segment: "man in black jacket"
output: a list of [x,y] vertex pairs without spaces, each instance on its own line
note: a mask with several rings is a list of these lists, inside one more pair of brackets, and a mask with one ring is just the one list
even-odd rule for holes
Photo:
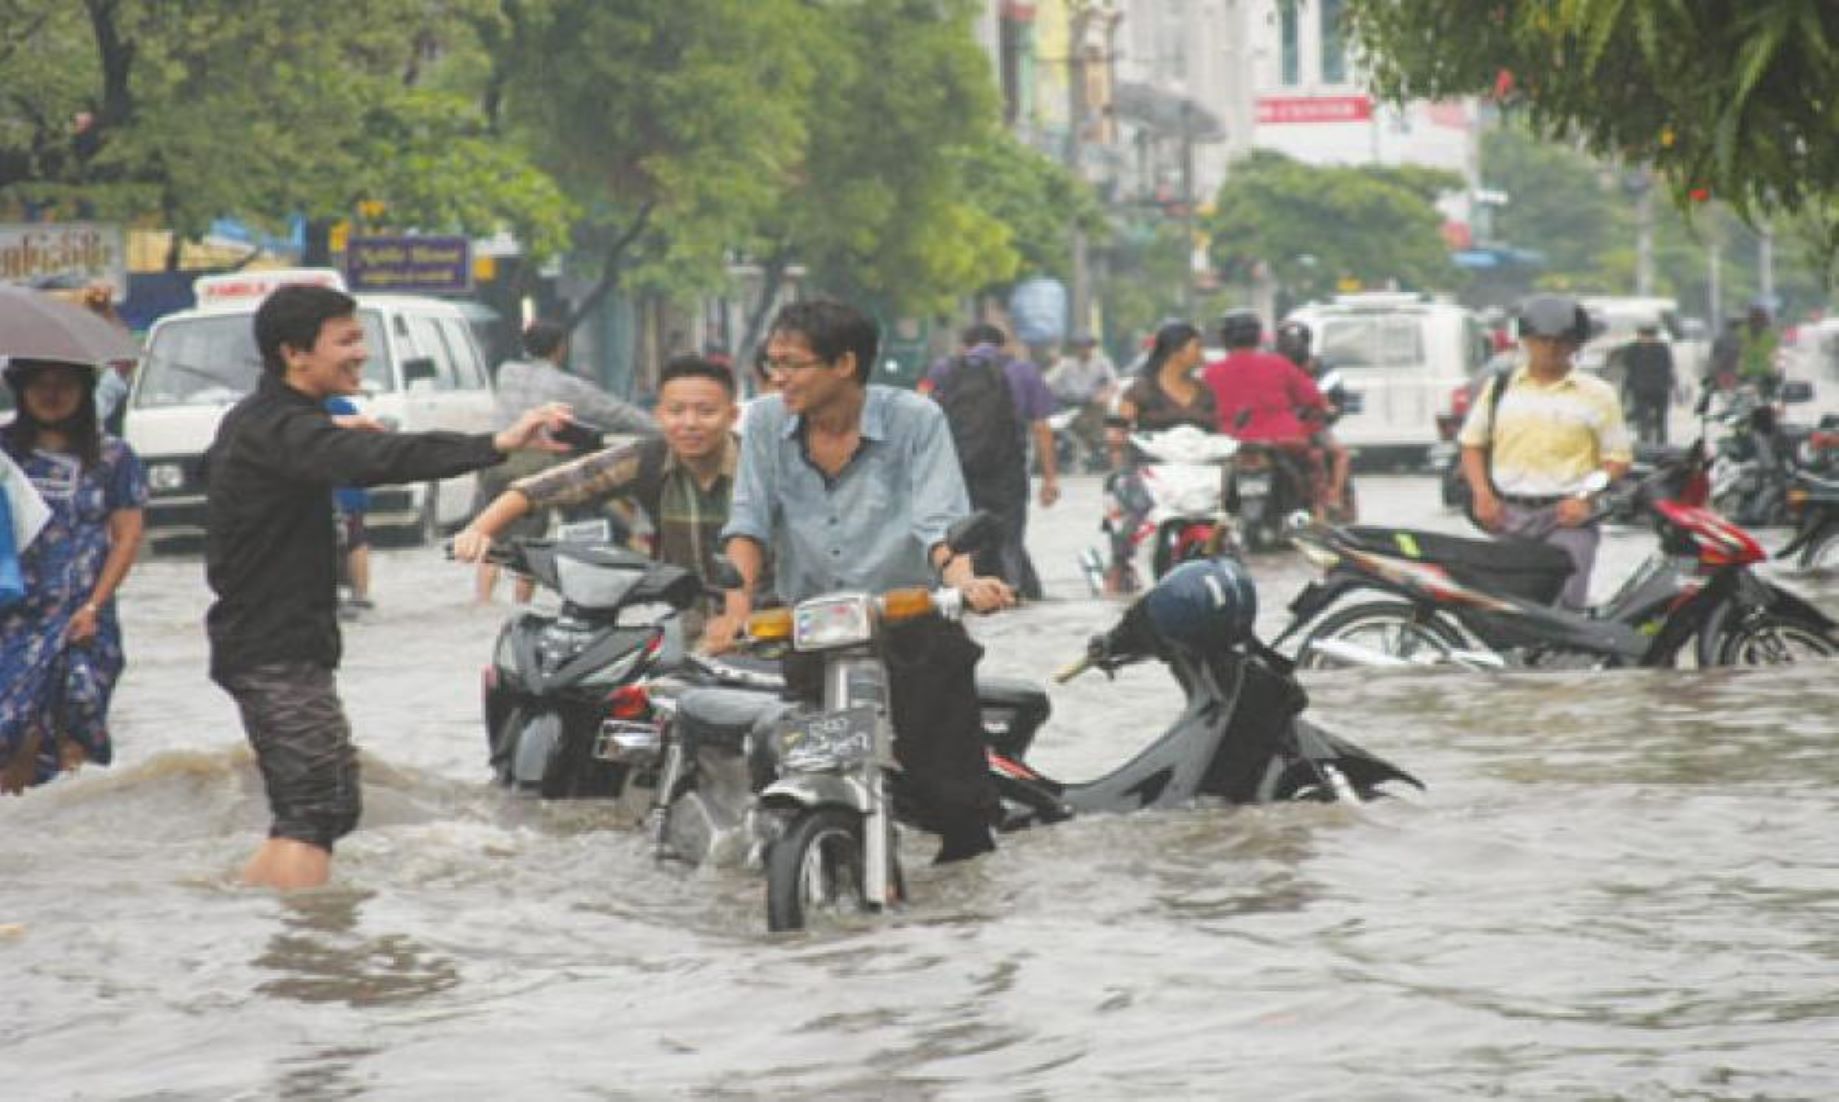
[[262,772],[274,818],[268,838],[242,874],[249,885],[288,889],[319,886],[329,878],[332,844],[355,827],[360,811],[356,753],[332,677],[342,649],[336,615],[337,548],[333,520],[333,487],[440,479],[495,465],[511,450],[556,450],[545,432],[566,422],[566,406],[540,406],[498,434],[381,433],[338,425],[322,408],[326,397],[358,393],[367,351],[354,299],[333,289],[291,285],[273,292],[257,311],[253,325],[265,372],[256,390],[227,413],[205,458],[208,487],[206,577],[217,597],[207,615],[212,677],[234,697]]

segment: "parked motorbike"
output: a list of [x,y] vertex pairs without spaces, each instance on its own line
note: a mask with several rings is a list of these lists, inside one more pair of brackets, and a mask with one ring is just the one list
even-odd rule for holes
[[[1228,560],[1199,560],[1179,566],[1127,610],[1112,630],[1092,638],[1084,654],[1060,679],[1155,658],[1168,663],[1189,704],[1170,729],[1111,774],[1080,785],[1044,777],[1024,761],[1035,728],[987,747],[992,776],[1003,799],[1005,831],[1048,824],[1082,814],[1176,807],[1207,796],[1235,803],[1372,799],[1388,782],[1421,783],[1395,766],[1298,718],[1306,702],[1287,661],[1251,637],[1256,598],[1243,571]],[[759,790],[750,808],[729,809],[725,821],[745,822],[750,813],[765,838],[768,926],[774,930],[799,929],[824,913],[878,912],[905,897],[895,836],[897,809],[890,782],[896,773],[880,642],[886,627],[921,616],[959,617],[963,609],[956,592],[909,589],[880,594],[835,593],[751,618],[748,639],[825,655],[824,700],[817,710],[794,710],[757,698],[750,709],[743,694],[691,692],[676,701],[676,718],[681,728],[726,732],[737,756],[753,761]],[[727,798],[744,798],[730,784]]]
[[1151,542],[1153,578],[1161,578],[1173,566],[1197,557],[1213,557],[1234,546],[1232,526],[1221,491],[1240,445],[1229,436],[1207,433],[1187,424],[1160,431],[1132,434],[1130,443],[1150,461],[1111,476],[1106,483],[1104,520],[1100,526],[1108,537],[1108,553],[1089,548],[1080,558],[1081,569],[1094,596],[1106,593],[1108,576],[1114,592],[1131,593],[1141,589],[1133,561],[1141,544]]
[[1839,570],[1839,471],[1819,474],[1812,470],[1802,470],[1796,474],[1788,492],[1791,509],[1798,518],[1795,536],[1775,555],[1779,559],[1797,559],[1797,565],[1804,570]]
[[659,727],[647,717],[648,702],[640,680],[676,662],[682,650],[675,614],[692,606],[704,590],[692,572],[599,542],[523,539],[494,550],[492,560],[531,577],[560,596],[560,608],[554,614],[525,609],[502,627],[482,675],[484,716],[492,770],[499,785],[548,798],[617,797],[626,792],[635,775],[655,769],[661,746]]
[[[1787,490],[1797,468],[1801,444],[1813,433],[1812,427],[1784,423],[1777,406],[1764,398],[1754,387],[1745,386],[1728,393],[1722,409],[1709,417],[1724,427],[1711,468],[1710,506],[1736,523],[1754,527],[1780,526],[1792,523]],[[1776,398],[1784,405],[1812,399],[1811,385],[1791,380],[1780,387]]]
[[[1513,538],[1478,540],[1404,529],[1313,527],[1297,534],[1298,547],[1325,575],[1305,588],[1290,606],[1293,616],[1279,643],[1313,625],[1298,649],[1298,663],[1307,668],[1451,663],[1469,668],[1674,665],[1686,644],[1695,639],[1698,665],[1767,664],[1839,654],[1839,626],[1809,603],[1751,570],[1768,556],[1750,534],[1703,507],[1703,447],[1695,445],[1686,461],[1623,487],[1660,535],[1657,549],[1604,605],[1581,613],[1551,606],[1572,569],[1565,553],[1537,541]],[[1614,493],[1599,498],[1599,513],[1618,509]],[[1356,602],[1329,613],[1329,608],[1350,595]]]

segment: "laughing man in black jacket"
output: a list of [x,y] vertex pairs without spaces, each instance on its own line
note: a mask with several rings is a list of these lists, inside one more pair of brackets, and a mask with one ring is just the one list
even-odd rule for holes
[[259,387],[227,413],[208,452],[207,578],[217,598],[207,614],[212,677],[234,697],[263,775],[274,819],[268,839],[243,870],[246,884],[286,889],[318,886],[328,880],[333,843],[356,826],[360,811],[357,757],[333,680],[341,645],[336,616],[336,542],[332,488],[439,479],[494,465],[515,449],[559,450],[545,433],[566,421],[566,406],[535,408],[498,434],[388,433],[341,427],[321,407],[325,397],[357,393],[368,354],[354,299],[336,290],[292,285],[273,292],[257,311],[253,326],[265,369]]

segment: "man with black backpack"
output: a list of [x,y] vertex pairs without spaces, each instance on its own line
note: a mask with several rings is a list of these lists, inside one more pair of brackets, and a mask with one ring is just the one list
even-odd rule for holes
[[1028,438],[1031,432],[1043,472],[1039,498],[1042,507],[1052,506],[1059,496],[1055,450],[1048,419],[1057,405],[1039,369],[1029,361],[1009,358],[1003,351],[1008,339],[999,326],[979,322],[962,331],[960,353],[935,365],[921,386],[944,410],[973,508],[991,512],[1001,522],[1004,535],[1001,545],[978,557],[977,573],[1004,578],[1026,600],[1042,597],[1041,585],[1024,543],[1029,495]]

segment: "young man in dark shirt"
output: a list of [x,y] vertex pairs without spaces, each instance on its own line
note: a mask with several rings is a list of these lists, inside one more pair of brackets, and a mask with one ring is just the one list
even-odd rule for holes
[[288,889],[321,886],[329,876],[333,843],[356,826],[360,809],[356,753],[332,677],[342,649],[337,621],[337,550],[333,519],[333,487],[441,479],[496,464],[511,450],[555,448],[544,432],[566,422],[566,406],[540,406],[498,434],[387,433],[337,425],[322,406],[328,397],[358,393],[367,351],[353,298],[329,288],[295,285],[276,290],[258,309],[253,325],[265,372],[256,390],[227,413],[205,458],[208,489],[206,577],[217,598],[207,615],[212,677],[234,697],[261,769],[274,817],[269,838],[243,870],[249,885]]

